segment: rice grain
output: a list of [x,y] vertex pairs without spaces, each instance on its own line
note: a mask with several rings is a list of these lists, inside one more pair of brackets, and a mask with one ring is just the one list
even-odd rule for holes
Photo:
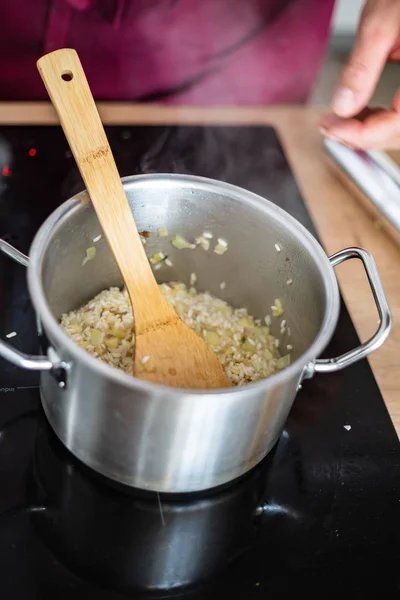
[[[184,283],[161,283],[160,289],[169,303],[177,312],[186,324],[205,340],[217,355],[233,385],[239,386],[271,376],[279,370],[279,340],[270,334],[269,328],[250,315],[245,308],[235,309],[222,300],[217,298],[206,292],[200,293],[193,287],[188,288]],[[126,290],[113,287],[103,291],[79,309],[63,315],[61,319],[61,325],[74,341],[88,352],[105,363],[129,374],[133,373],[134,341],[134,322],[129,297]],[[267,323],[271,319],[264,318]]]

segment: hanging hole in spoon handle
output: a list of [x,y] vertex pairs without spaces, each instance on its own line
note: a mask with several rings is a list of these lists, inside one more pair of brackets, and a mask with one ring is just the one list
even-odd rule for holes
[[72,81],[73,77],[73,73],[70,71],[66,71],[62,73],[61,77],[65,82],[69,82]]

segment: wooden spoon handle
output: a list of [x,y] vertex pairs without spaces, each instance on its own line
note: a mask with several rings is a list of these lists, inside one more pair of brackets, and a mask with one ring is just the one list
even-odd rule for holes
[[[82,66],[76,51],[71,49],[61,49],[39,58],[37,66],[53,104],[57,111],[64,132],[88,191],[103,229],[119,266],[133,304],[137,321],[151,322],[155,312],[159,313],[168,310],[168,305],[159,292],[122,185],[118,171],[102,124]],[[148,302],[148,298],[152,298],[153,302]]]

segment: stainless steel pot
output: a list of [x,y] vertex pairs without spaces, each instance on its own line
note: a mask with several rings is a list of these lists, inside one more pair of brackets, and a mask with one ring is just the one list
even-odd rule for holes
[[[49,344],[47,356],[27,356],[1,341],[0,355],[23,368],[41,370],[41,393],[43,408],[53,429],[69,450],[88,466],[110,478],[130,486],[162,492],[191,492],[214,487],[239,477],[258,463],[273,447],[280,435],[301,381],[317,372],[332,372],[346,367],[366,356],[385,341],[391,326],[391,315],[374,261],[365,250],[354,248],[341,251],[329,259],[313,236],[291,216],[263,198],[229,184],[193,176],[160,174],[124,178],[124,187],[140,231],[167,227],[170,235],[180,234],[192,239],[207,229],[228,241],[228,250],[222,257],[209,250],[176,250],[167,238],[150,237],[146,247],[149,254],[160,249],[169,255],[174,266],[157,271],[159,282],[176,279],[188,281],[191,272],[197,273],[199,289],[207,289],[236,306],[246,306],[252,314],[261,317],[269,312],[275,298],[281,298],[285,309],[286,333],[280,337],[280,319],[273,319],[272,332],[280,338],[281,346],[293,345],[292,365],[270,378],[244,387],[220,391],[200,392],[168,388],[135,379],[102,363],[75,345],[58,324],[61,314],[76,308],[106,287],[122,284],[122,278],[104,236],[96,245],[97,253],[93,260],[82,266],[86,250],[102,231],[86,192],[66,202],[50,215],[38,232],[31,247],[28,269],[28,286],[33,303]],[[328,360],[317,359],[328,343],[335,329],[339,311],[339,291],[333,267],[350,258],[361,258],[367,273],[380,317],[379,329],[369,341],[340,357]],[[0,249],[26,265],[29,260],[3,241]],[[219,284],[226,281],[226,288],[222,293]]]

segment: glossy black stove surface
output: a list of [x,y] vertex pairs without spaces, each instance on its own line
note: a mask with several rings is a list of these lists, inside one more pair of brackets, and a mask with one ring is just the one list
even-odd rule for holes
[[[399,597],[399,443],[367,361],[363,361],[336,375],[317,376],[305,384],[295,402],[285,430],[274,452],[248,476],[224,489],[194,497],[160,497],[114,488],[74,460],[49,430],[40,408],[37,375],[19,370],[0,359],[0,600],[116,600],[124,598],[171,597],[198,599],[244,599],[286,597],[294,593],[309,596],[362,598],[373,592],[386,599]],[[275,133],[269,128],[111,127],[107,130],[121,175],[145,172],[186,172],[223,179],[261,194],[283,207],[313,231],[313,227]],[[0,127],[0,235],[27,254],[33,235],[42,221],[57,205],[83,187],[60,129],[51,127]],[[34,314],[27,294],[24,269],[0,254],[0,333],[18,332],[9,342],[28,353],[39,353]],[[342,307],[341,317],[327,356],[337,355],[359,343],[346,309]]]

